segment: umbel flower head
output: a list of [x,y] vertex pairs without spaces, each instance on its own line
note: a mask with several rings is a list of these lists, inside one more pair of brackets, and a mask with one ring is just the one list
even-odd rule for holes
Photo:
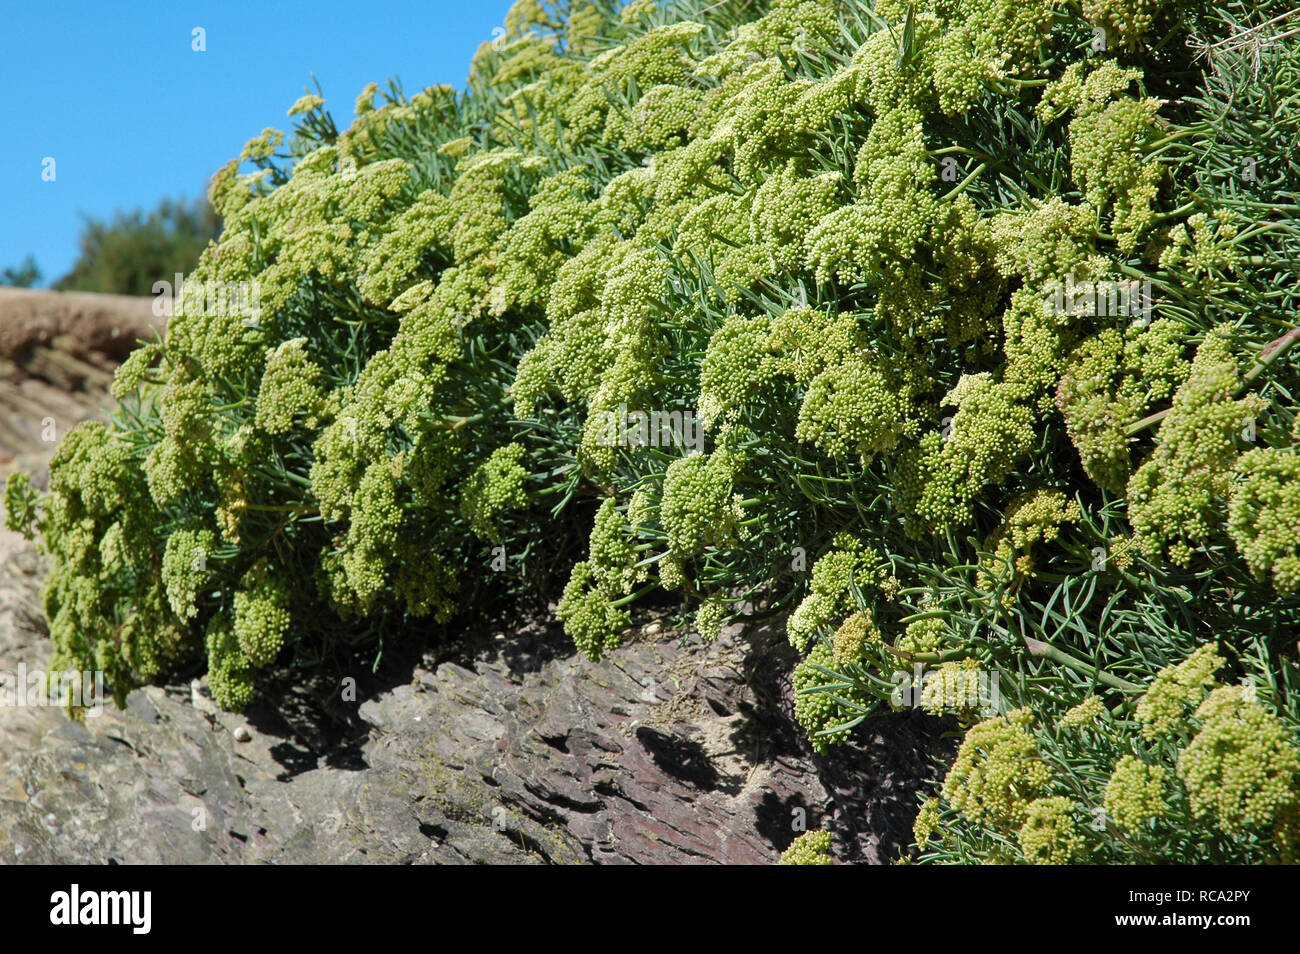
[[557,616],[563,621],[566,632],[582,652],[591,659],[599,659],[609,650],[618,647],[622,635],[631,624],[631,617],[627,610],[618,606],[610,593],[610,588],[600,577],[595,567],[584,560],[575,565],[557,608]]
[[1058,723],[1062,727],[1073,727],[1093,725],[1105,712],[1105,706],[1101,698],[1095,695],[1090,695],[1080,703],[1070,708],[1061,718]]
[[1188,376],[1176,392],[1167,417],[1161,422],[1155,450],[1130,479],[1127,489],[1130,519],[1138,545],[1148,556],[1167,556],[1175,565],[1189,566],[1195,545],[1210,539],[1226,518],[1220,502],[1228,496],[1233,468],[1237,458],[1239,436],[1266,406],[1263,398],[1253,394],[1233,400],[1241,381],[1236,357],[1231,353],[1229,328],[1220,327],[1208,334],[1198,349]]
[[182,529],[175,532],[168,537],[163,556],[162,579],[172,611],[181,619],[189,619],[197,615],[197,598],[209,578],[207,562],[213,552],[215,544],[215,534],[209,529],[187,530]]
[[521,462],[526,451],[522,444],[512,443],[496,450],[475,470],[466,483],[461,500],[461,513],[470,519],[471,528],[483,538],[494,542],[500,540],[499,521],[506,511],[523,507],[527,500],[523,485],[527,473]]
[[1016,835],[1025,859],[1035,864],[1063,865],[1075,860],[1083,849],[1084,840],[1078,829],[1074,818],[1075,804],[1069,798],[1054,796],[1033,800],[1025,808],[1025,821]]
[[1246,700],[1241,686],[1222,686],[1213,690],[1194,712],[1201,728],[1178,758],[1178,774],[1187,789],[1192,811],[1198,817],[1211,817],[1223,832],[1230,834],[1249,828],[1267,827],[1300,799],[1300,755],[1285,728],[1257,702]]
[[942,803],[939,798],[931,797],[922,804],[914,822],[913,833],[915,843],[919,846],[924,846],[939,829],[942,819]]
[[1269,578],[1280,596],[1290,596],[1300,589],[1300,456],[1291,451],[1271,448],[1260,448],[1245,452],[1238,461],[1228,509],[1228,532],[1251,571],[1258,577]]
[[778,864],[785,865],[832,865],[833,861],[830,855],[831,832],[823,830],[813,830],[801,834],[782,854]]
[[1135,716],[1142,727],[1142,735],[1149,740],[1174,734],[1186,728],[1186,714],[1191,707],[1199,704],[1206,688],[1214,683],[1214,674],[1226,663],[1214,644],[1207,643],[1196,650],[1182,662],[1159,671],[1136,707]]
[[849,610],[854,586],[869,587],[875,583],[878,552],[848,533],[838,535],[832,540],[831,547],[813,566],[810,592],[791,615],[787,623],[787,631],[790,642],[802,653],[818,631]]
[[296,115],[311,113],[325,104],[325,100],[318,96],[313,94],[307,94],[297,99],[287,112],[287,116],[292,117]]
[[[1041,758],[1031,727],[1035,720],[1031,710],[1020,708],[979,723],[968,731],[943,785],[943,795],[953,809],[963,812],[972,822],[1009,830],[1021,829],[1030,820],[1030,803],[1044,792],[1052,777],[1052,770]],[[1041,827],[1053,829],[1063,810],[1059,804],[1052,802],[1035,810],[1030,843],[1035,852],[1046,845],[1034,830]]]
[[862,691],[852,686],[839,686],[834,676],[828,676],[827,672],[834,672],[835,662],[833,648],[827,641],[819,641],[804,660],[795,669],[793,679],[795,694],[794,712],[796,720],[806,730],[815,753],[825,754],[832,745],[841,743],[847,739],[851,730],[843,726],[870,708],[870,701]]
[[1127,429],[1156,405],[1166,400],[1188,375],[1189,364],[1182,356],[1182,331],[1176,322],[1159,319],[1146,328],[1134,324],[1122,332],[1108,328],[1080,343],[1069,356],[1056,390],[1056,405],[1063,414],[1069,435],[1089,476],[1098,486],[1115,494],[1123,493],[1133,470]]
[[836,631],[832,640],[834,664],[841,668],[862,658],[869,643],[880,644],[884,639],[869,610],[864,610],[852,614],[844,620]]
[[991,589],[999,581],[1022,581],[1034,572],[1033,548],[1038,544],[1055,542],[1063,526],[1077,522],[1083,514],[1077,501],[1067,501],[1063,492],[1040,489],[1018,497],[1008,506],[1004,523],[984,542],[989,554],[982,562],[976,581],[982,589]]
[[1166,773],[1163,767],[1144,763],[1134,755],[1125,755],[1116,764],[1105,789],[1104,809],[1118,826],[1134,832],[1150,820],[1164,815],[1166,803],[1165,782]]

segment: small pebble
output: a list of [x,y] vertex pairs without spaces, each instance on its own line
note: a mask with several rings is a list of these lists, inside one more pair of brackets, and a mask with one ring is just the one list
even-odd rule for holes
[[241,726],[236,728],[233,734],[236,741],[239,742],[246,742],[251,740],[251,734],[246,727]]

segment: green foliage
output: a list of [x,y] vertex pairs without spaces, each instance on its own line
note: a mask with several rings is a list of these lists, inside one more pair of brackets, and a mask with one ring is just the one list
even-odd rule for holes
[[[121,367],[114,421],[77,428],[58,452],[45,498],[14,484],[12,520],[41,529],[55,562],[45,600],[59,659],[108,670],[118,690],[204,658],[216,698],[234,708],[254,697],[258,671],[278,658],[313,659],[476,608],[551,562],[571,569],[557,611],[578,648],[594,658],[616,650],[636,601],[657,588],[682,594],[706,639],[747,604],[758,614],[788,613],[797,717],[821,752],[876,712],[911,704],[955,716],[968,731],[954,765],[916,820],[921,861],[1252,861],[1295,852],[1300,689],[1293,633],[1300,622],[1294,332],[1300,296],[1300,184],[1296,178],[1300,46],[1288,36],[1249,50],[1240,30],[1284,11],[1270,5],[972,0],[730,3],[525,2],[512,8],[502,42],[479,49],[465,90],[363,90],[357,122],[339,132],[317,94],[294,103],[290,135],[267,129],[214,178],[210,197],[226,228],[198,263],[194,282],[257,282],[259,313],[181,302],[164,345]],[[1153,298],[1121,312],[1098,290],[1149,281]],[[809,833],[790,858],[824,857],[828,833]],[[1112,38],[1093,50],[1095,24]]]
[[42,274],[34,257],[29,254],[19,266],[8,266],[0,271],[0,286],[5,286],[21,288],[29,288],[41,282]]
[[221,234],[220,218],[204,199],[189,202],[164,200],[151,211],[118,212],[110,221],[86,217],[78,240],[79,254],[70,271],[52,284],[53,289],[64,291],[83,291],[145,296],[153,294],[155,281],[173,282],[176,273],[190,274],[207,245]]
[[1293,736],[1253,683],[1230,685],[1215,680],[1225,660],[1207,643],[1185,660],[1156,674],[1131,716],[1093,704],[1093,696],[1049,722],[1023,708],[981,723],[968,732],[943,787],[942,799],[926,804],[916,822],[916,836],[925,860],[1111,864],[1122,862],[1187,865],[1231,856],[1243,863],[1297,862],[1300,755]]

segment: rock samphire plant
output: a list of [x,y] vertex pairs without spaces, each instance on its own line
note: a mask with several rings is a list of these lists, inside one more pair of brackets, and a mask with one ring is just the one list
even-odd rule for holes
[[[319,94],[295,102],[290,133],[267,129],[214,177],[210,198],[226,222],[177,301],[165,341],[139,348],[117,373],[115,415],[67,435],[42,494],[20,476],[5,491],[10,524],[42,537],[53,564],[43,595],[58,665],[105,670],[117,691],[201,664],[219,703],[243,706],[273,661],[312,662],[467,612],[505,585],[536,587],[538,565],[565,564],[558,613],[579,649],[593,657],[616,651],[634,603],[656,589],[681,595],[705,640],[736,615],[785,614],[797,650],[795,715],[822,752],[876,712],[916,705],[966,728],[955,762],[917,815],[915,861],[1031,863],[1294,860],[1300,833],[1300,667],[1300,462],[1295,397],[1300,255],[1300,17],[1285,4],[1170,0],[776,0],[772,2],[522,1],[474,59],[466,89],[363,90],[352,126],[340,132]],[[786,861],[826,863],[835,833],[801,839]],[[254,309],[213,302],[206,287],[256,288]]]

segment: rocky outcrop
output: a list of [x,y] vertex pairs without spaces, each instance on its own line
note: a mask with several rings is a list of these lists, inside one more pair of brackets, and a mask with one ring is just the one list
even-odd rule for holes
[[114,295],[0,288],[0,477],[14,469],[37,470],[69,427],[104,407],[114,367],[140,341],[162,331],[164,319],[153,316],[153,299]]
[[0,288],[0,357],[20,362],[39,348],[62,350],[71,355],[96,359],[97,354],[111,361],[120,361],[135,345],[136,340],[162,330],[164,318],[153,315],[155,302],[152,298],[110,294],[75,292],[60,292],[32,289]]
[[918,780],[928,774],[938,744],[935,727],[913,713],[884,718],[865,739],[826,758],[812,756],[787,714],[788,652],[777,626],[757,626],[747,636],[734,629],[710,646],[665,630],[643,635],[599,664],[573,655],[553,627],[534,624],[512,632],[485,630],[460,643],[453,657],[426,656],[371,680],[359,679],[359,704],[335,689],[322,703],[322,686],[285,681],[244,716],[221,712],[210,702],[203,681],[133,691],[125,708],[75,722],[49,709],[5,713],[0,745],[0,859],[7,862],[130,863],[770,863],[802,826],[832,826],[845,861],[888,862],[907,842]]

